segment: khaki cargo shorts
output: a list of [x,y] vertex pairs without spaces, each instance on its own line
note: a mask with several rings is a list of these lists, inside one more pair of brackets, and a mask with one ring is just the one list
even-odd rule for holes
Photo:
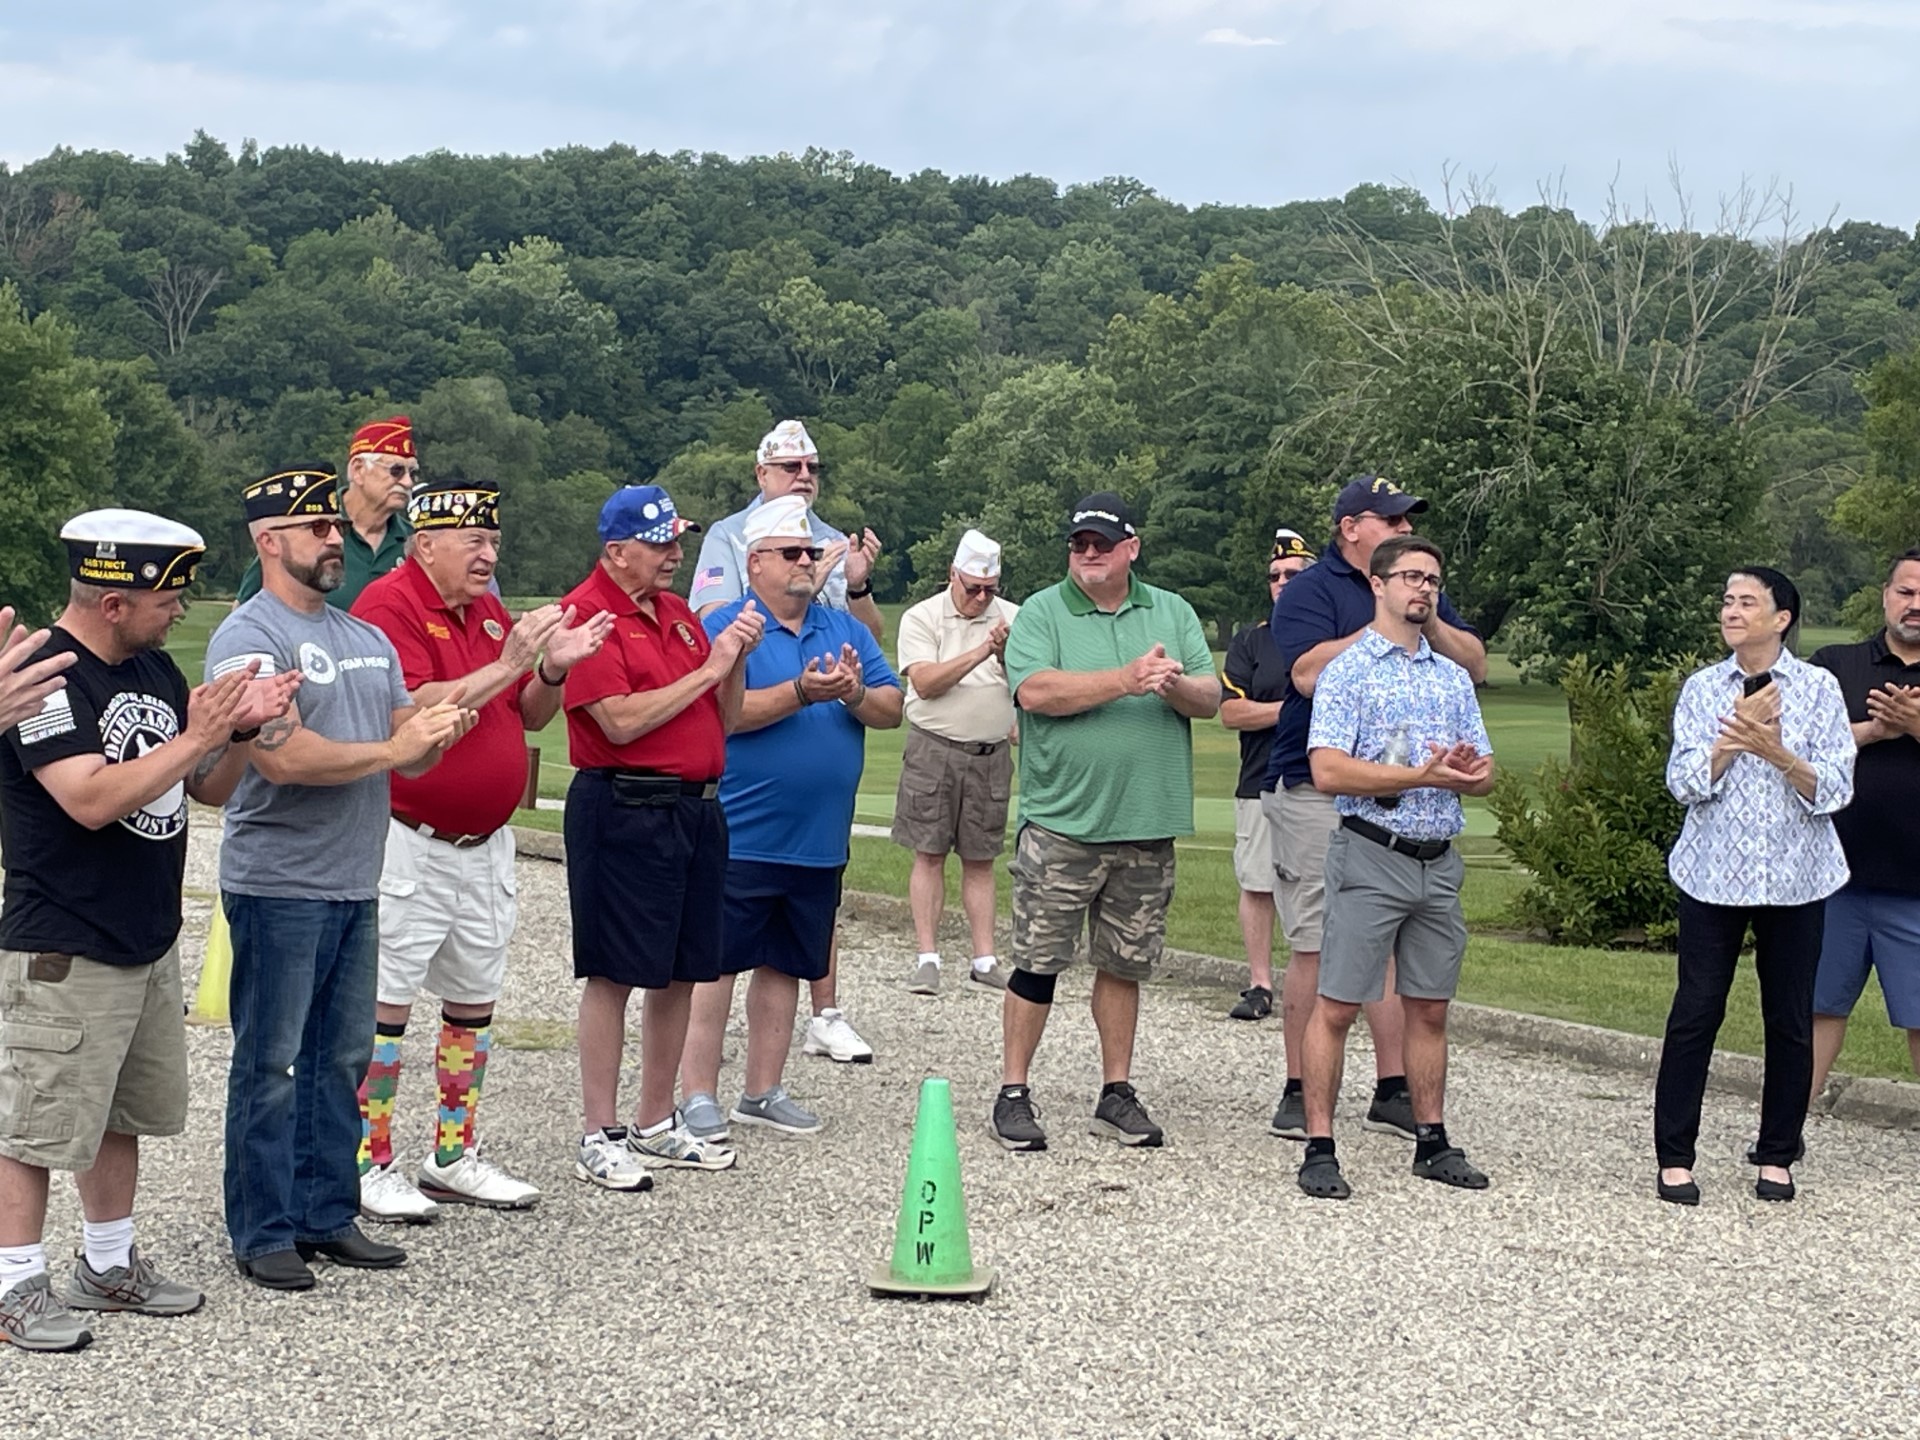
[[1291,951],[1317,953],[1321,950],[1325,899],[1325,865],[1328,843],[1338,824],[1335,797],[1318,792],[1310,783],[1263,794],[1260,800],[1271,830],[1273,864],[1277,879],[1275,894],[1283,935]]
[[42,1168],[79,1171],[92,1167],[105,1132],[157,1136],[180,1135],[186,1125],[188,1082],[178,945],[147,966],[113,966],[82,957],[0,951],[0,1154]]
[[1009,868],[1014,880],[1012,903],[1012,959],[1017,968],[1039,975],[1056,975],[1069,968],[1075,957],[1083,922],[1088,930],[1090,963],[1122,980],[1146,981],[1164,949],[1166,918],[1175,882],[1175,847],[1172,839],[1087,845],[1029,823],[1021,828]]
[[966,746],[910,726],[904,745],[891,836],[894,842],[916,852],[943,856],[951,852],[966,860],[991,860],[1004,850],[1013,769],[1011,747],[1007,740]]

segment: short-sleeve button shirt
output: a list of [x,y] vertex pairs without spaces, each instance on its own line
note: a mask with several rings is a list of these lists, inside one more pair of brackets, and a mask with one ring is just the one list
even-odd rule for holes
[[[527,757],[520,703],[531,673],[521,676],[479,708],[475,726],[425,775],[411,779],[395,773],[390,780],[394,812],[448,835],[488,835],[509,821],[525,791]],[[404,683],[410,692],[429,684],[458,680],[500,659],[512,619],[497,596],[487,592],[457,608],[448,604],[419,564],[405,563],[366,586],[349,613],[376,626],[389,638],[400,658]]]
[[[1336,749],[1362,760],[1383,764],[1390,736],[1403,727],[1414,764],[1424,763],[1433,742],[1448,748],[1465,740],[1485,755],[1492,750],[1469,675],[1463,667],[1432,650],[1423,635],[1412,653],[1371,627],[1323,669],[1317,683],[1307,749]],[[1451,839],[1464,830],[1464,813],[1459,794],[1431,786],[1404,791],[1397,807],[1380,806],[1376,797],[1337,796],[1336,808],[1341,815],[1363,819],[1415,842]]]
[[575,607],[576,619],[584,622],[603,612],[613,614],[615,623],[600,651],[576,663],[567,674],[564,693],[571,763],[577,768],[614,768],[648,770],[696,781],[718,779],[725,764],[725,737],[716,690],[709,689],[664,724],[623,745],[614,745],[586,707],[599,701],[667,687],[704,666],[711,652],[706,632],[688,604],[668,590],[651,596],[652,617],[597,564],[593,572],[560,602]]
[[[990,743],[1006,739],[1016,718],[1003,664],[991,655],[941,695],[930,700],[918,694],[909,677],[905,700],[905,719],[912,727],[960,743]],[[1002,621],[1012,626],[1020,607],[997,596],[977,618],[964,616],[955,603],[950,586],[909,608],[901,617],[896,648],[897,667],[904,674],[910,666],[954,660],[988,640],[994,625]]]

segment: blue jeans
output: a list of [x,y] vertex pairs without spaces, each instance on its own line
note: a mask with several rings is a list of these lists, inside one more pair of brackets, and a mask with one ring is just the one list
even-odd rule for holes
[[357,1153],[362,1130],[357,1095],[372,1054],[378,962],[378,926],[375,902],[301,900],[222,894],[234,946],[230,1002],[233,1036],[225,1135],[225,1211],[234,1254],[240,1262],[353,1233],[359,1209]]

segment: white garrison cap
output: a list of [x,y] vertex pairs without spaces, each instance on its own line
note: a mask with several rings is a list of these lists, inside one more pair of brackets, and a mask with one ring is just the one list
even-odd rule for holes
[[153,513],[123,508],[101,508],[75,515],[59,532],[67,550],[71,578],[96,586],[159,591],[180,590],[190,584],[205,548],[202,536],[191,528]]
[[744,529],[744,538],[749,548],[761,541],[776,538],[812,540],[813,534],[806,500],[802,496],[790,495],[760,504],[749,513]]
[[997,579],[1001,572],[1001,545],[977,530],[969,528],[960,539],[953,562],[956,569],[965,575],[986,579]]
[[818,452],[804,425],[799,420],[783,420],[764,436],[758,447],[756,461],[761,464],[782,460],[794,460],[817,456]]

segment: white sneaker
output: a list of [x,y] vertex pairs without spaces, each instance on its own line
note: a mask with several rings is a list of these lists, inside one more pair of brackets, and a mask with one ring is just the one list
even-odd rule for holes
[[430,1223],[439,1217],[439,1206],[420,1191],[409,1177],[391,1161],[386,1165],[371,1168],[359,1177],[361,1215],[377,1221],[417,1224]]
[[579,1180],[617,1191],[647,1191],[653,1187],[653,1177],[628,1147],[626,1126],[616,1126],[594,1132],[581,1139],[574,1174]]
[[513,1177],[482,1157],[476,1147],[467,1149],[453,1164],[442,1167],[431,1154],[421,1164],[418,1174],[421,1192],[431,1200],[500,1209],[527,1209],[535,1205],[540,1197],[538,1188]]
[[810,1019],[802,1048],[804,1055],[826,1055],[838,1063],[871,1064],[874,1054],[873,1050],[852,1027],[839,1008],[828,1008]]
[[626,1144],[643,1163],[649,1161],[664,1167],[718,1171],[733,1168],[737,1159],[737,1152],[720,1142],[700,1138],[687,1129],[681,1116],[676,1113],[671,1124],[650,1135],[629,1127]]

